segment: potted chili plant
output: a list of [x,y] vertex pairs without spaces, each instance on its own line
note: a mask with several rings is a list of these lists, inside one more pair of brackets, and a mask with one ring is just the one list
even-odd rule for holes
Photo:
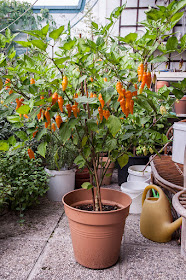
[[[124,193],[100,187],[104,176],[111,163],[117,160],[122,168],[128,161],[130,147],[123,144],[122,124],[138,109],[137,104],[145,109],[148,115],[157,118],[158,113],[154,106],[153,93],[150,89],[151,81],[150,65],[156,65],[166,59],[165,54],[171,51],[185,50],[185,39],[177,44],[171,44],[175,40],[170,31],[183,14],[178,11],[185,6],[185,1],[174,2],[166,7],[151,8],[147,12],[147,19],[145,23],[146,33],[140,38],[137,33],[131,33],[124,37],[111,38],[110,33],[111,28],[120,15],[125,5],[114,10],[108,19],[109,23],[105,26],[100,27],[93,21],[92,26],[96,41],[85,38],[70,38],[69,30],[59,49],[55,52],[60,35],[65,35],[64,26],[48,33],[48,24],[40,30],[26,32],[37,39],[30,39],[26,42],[16,42],[29,48],[30,52],[26,55],[17,59],[7,56],[2,65],[3,78],[6,79],[6,86],[11,87],[15,92],[8,96],[4,87],[3,92],[3,101],[10,106],[15,106],[15,97],[17,105],[13,112],[12,116],[8,116],[9,121],[22,122],[28,126],[34,124],[39,126],[38,139],[42,141],[44,134],[56,124],[63,146],[71,139],[77,148],[79,153],[74,162],[79,168],[88,167],[90,174],[90,182],[86,182],[82,185],[83,189],[70,192],[63,197],[65,211],[68,217],[76,260],[82,265],[92,268],[104,268],[113,265],[118,260],[124,226],[131,202],[131,198]],[[102,176],[98,177],[98,169],[101,162],[100,152],[106,152],[109,158],[102,166]],[[170,90],[164,89],[161,93],[160,103],[168,103]],[[166,46],[162,45],[163,37],[169,37]],[[150,133],[149,127],[142,126],[141,130]],[[43,119],[36,120],[37,113],[41,113]],[[28,114],[29,118],[25,120],[23,116],[18,115]],[[51,58],[46,50],[51,47]],[[160,50],[160,54],[156,55],[155,50]],[[118,44],[118,39],[125,44]],[[47,96],[50,89],[52,96]],[[125,127],[125,135],[129,128]],[[41,154],[41,146],[37,150]],[[45,157],[46,148],[42,152]],[[178,91],[174,91],[175,97]],[[14,64],[14,68],[9,66]],[[25,100],[20,100],[21,96]]]

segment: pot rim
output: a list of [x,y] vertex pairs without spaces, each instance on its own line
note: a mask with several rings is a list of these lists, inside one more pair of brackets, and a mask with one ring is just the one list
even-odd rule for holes
[[116,210],[106,211],[90,211],[78,209],[73,207],[69,205],[64,201],[65,197],[66,196],[70,194],[71,193],[81,191],[87,191],[89,190],[81,189],[77,189],[69,192],[62,197],[62,201],[65,206],[69,208],[74,210],[75,211],[82,213],[83,212],[95,215],[97,214],[106,215],[104,214],[108,215],[110,213],[115,213],[119,212],[128,207],[131,205],[132,201],[131,197],[127,194],[117,190],[105,188],[100,188],[103,189],[111,191],[121,193],[119,194],[124,195],[128,197],[130,202],[125,207],[121,207],[121,204],[119,204],[120,208]]
[[45,166],[45,171],[49,174],[53,176],[67,175],[71,175],[73,172],[75,175],[75,169],[63,170],[53,170],[47,169]]

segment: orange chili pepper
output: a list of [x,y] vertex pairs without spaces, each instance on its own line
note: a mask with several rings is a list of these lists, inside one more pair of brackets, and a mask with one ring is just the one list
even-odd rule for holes
[[63,91],[65,91],[67,87],[68,83],[68,80],[66,76],[64,76],[63,79],[62,83],[62,87]]
[[72,117],[71,116],[71,112],[72,108],[70,104],[68,104],[67,103],[66,108],[68,112],[68,118]]
[[30,84],[35,84],[35,79],[33,78],[30,79]]
[[45,113],[45,117],[48,123],[50,123],[50,114],[48,110],[46,110]]
[[107,121],[108,119],[110,115],[110,114],[109,110],[106,110],[105,115],[106,116],[104,116]]
[[92,97],[97,98],[97,95],[95,94],[92,95],[94,96]]
[[55,133],[56,129],[55,122],[54,124],[53,122],[51,128]]
[[45,122],[45,128],[47,128],[48,127],[50,123],[49,122]]
[[35,159],[35,156],[33,151],[30,147],[28,150],[29,151],[27,151],[30,158],[31,159]]
[[102,97],[102,96],[101,92],[98,96],[98,98],[101,104],[102,109],[103,108],[105,103]]
[[77,118],[77,105],[72,105],[72,110],[75,118]]
[[124,97],[121,101],[120,99],[120,106],[122,110],[123,113],[125,113],[125,102],[126,104]]
[[13,90],[11,89],[10,88],[9,95],[13,93]]
[[119,80],[116,84],[116,89],[119,94],[122,94],[122,90],[123,86],[121,82]]
[[93,78],[91,77],[90,76],[90,81],[93,82]]
[[61,112],[63,112],[63,107],[64,101],[62,97],[63,96],[58,96],[58,105]]
[[58,128],[60,128],[62,121],[63,123],[61,116],[59,115],[57,115],[55,119],[56,123]]
[[52,105],[54,105],[58,100],[58,96],[57,92],[53,92],[55,93],[52,95]]
[[104,82],[107,82],[107,78],[105,76],[104,78]]
[[103,118],[103,108],[102,107],[98,107],[99,116],[100,118],[100,122],[102,122]]
[[90,98],[93,98],[93,93],[91,91],[90,95]]
[[133,114],[134,101],[132,100],[130,100],[129,109],[130,113]]
[[40,111],[37,115],[38,120],[40,120],[42,111],[42,109],[40,109]]
[[138,82],[142,81],[144,70],[144,64],[141,63],[138,67],[137,71],[138,75]]
[[28,119],[29,118],[28,115],[24,114],[23,115],[24,117]]
[[45,98],[44,97],[42,94],[40,97],[41,100]]

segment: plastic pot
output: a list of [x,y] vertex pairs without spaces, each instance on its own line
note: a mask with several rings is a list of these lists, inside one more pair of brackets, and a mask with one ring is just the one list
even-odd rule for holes
[[87,190],[81,189],[73,191],[65,195],[62,200],[64,204],[65,212],[68,218],[75,258],[77,262],[86,267],[94,269],[101,269],[109,267],[115,264],[119,258],[121,242],[126,218],[129,212],[129,208],[132,201],[128,195],[118,191],[104,188],[101,188],[102,204],[118,205],[120,209],[111,211],[85,211],[74,208],[75,206],[92,203],[92,194],[91,190]]
[[74,190],[75,184],[75,170],[71,169],[71,170],[60,171],[52,170],[45,168],[45,171],[51,176],[48,185],[49,183],[49,189],[47,193],[49,199],[53,201],[61,201],[63,196],[67,193],[73,190]]

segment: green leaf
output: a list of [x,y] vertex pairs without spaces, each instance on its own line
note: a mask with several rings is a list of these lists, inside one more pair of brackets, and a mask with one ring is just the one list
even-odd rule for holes
[[137,33],[129,33],[129,34],[124,37],[125,38],[119,37],[119,40],[129,44],[134,42],[137,38],[138,34],[137,36]]
[[120,156],[117,160],[119,164],[121,169],[128,163],[129,157],[127,154],[123,154],[125,155]]
[[11,123],[21,122],[20,121],[20,117],[18,116],[7,116],[7,120]]
[[42,34],[46,36],[48,32],[49,28],[49,24],[48,24],[41,29]]
[[58,29],[56,29],[49,33],[49,37],[55,40],[57,40],[63,32],[64,30],[64,26],[59,27]]
[[16,41],[14,42],[26,48],[29,47],[31,47],[32,43],[31,45],[31,42],[21,41]]
[[178,41],[176,37],[174,36],[173,36],[169,38],[166,45],[166,49],[169,51],[175,50],[176,49],[178,45]]
[[164,62],[168,61],[168,58],[164,56],[157,56],[150,61],[152,64]]
[[61,127],[60,128],[60,132],[59,130],[60,137],[64,145],[70,137],[71,135],[71,129],[68,124],[68,121],[67,123],[63,123]]
[[98,27],[98,24],[94,22],[91,22],[92,27],[96,29],[97,31]]
[[13,146],[16,144],[16,140],[14,136],[10,136],[8,139],[8,143]]
[[39,154],[45,158],[47,143],[48,142],[43,142],[38,146],[37,150]]
[[109,129],[109,130],[114,137],[118,131],[119,133],[119,131],[121,128],[121,124],[120,120],[116,117],[112,115],[108,118],[107,122],[107,126]]
[[36,135],[36,140],[39,141],[40,141],[40,140],[44,134],[45,135],[46,135],[48,131],[47,128],[43,128],[43,129],[39,131]]
[[117,140],[115,139],[111,139],[107,141],[106,142],[106,147],[108,147],[108,151],[111,151],[117,148]]
[[30,41],[32,45],[44,51],[46,50],[47,46],[48,45],[41,40],[33,40],[31,41]]
[[104,44],[104,39],[100,36],[99,36],[96,41],[96,45],[99,46]]
[[67,50],[71,50],[74,46],[76,42],[74,41],[76,40],[71,40],[69,41],[65,43],[64,42],[63,49]]
[[17,137],[24,141],[28,140],[27,134],[23,131],[19,131],[15,133]]
[[8,142],[4,140],[0,140],[0,149],[1,151],[5,151],[9,150],[9,143]]
[[86,162],[84,158],[80,155],[78,155],[74,161],[75,164],[78,165],[79,168],[83,168]]
[[89,130],[92,131],[98,132],[98,126],[96,122],[96,120],[92,119],[88,119],[87,121],[87,125]]
[[82,144],[81,142],[82,146],[83,147],[86,145],[88,138],[87,136],[84,136],[82,140]]
[[67,56],[62,58],[56,59],[55,58],[55,63],[56,65],[60,65],[64,63],[64,62],[70,58],[71,57]]
[[175,96],[177,99],[181,99],[184,95],[184,94],[181,90],[174,88],[172,92]]
[[89,182],[85,182],[80,186],[84,189],[87,189],[88,190],[93,188],[94,186]]
[[30,110],[30,107],[29,106],[25,104],[25,105],[20,106],[16,111],[17,113],[22,114],[28,114]]

